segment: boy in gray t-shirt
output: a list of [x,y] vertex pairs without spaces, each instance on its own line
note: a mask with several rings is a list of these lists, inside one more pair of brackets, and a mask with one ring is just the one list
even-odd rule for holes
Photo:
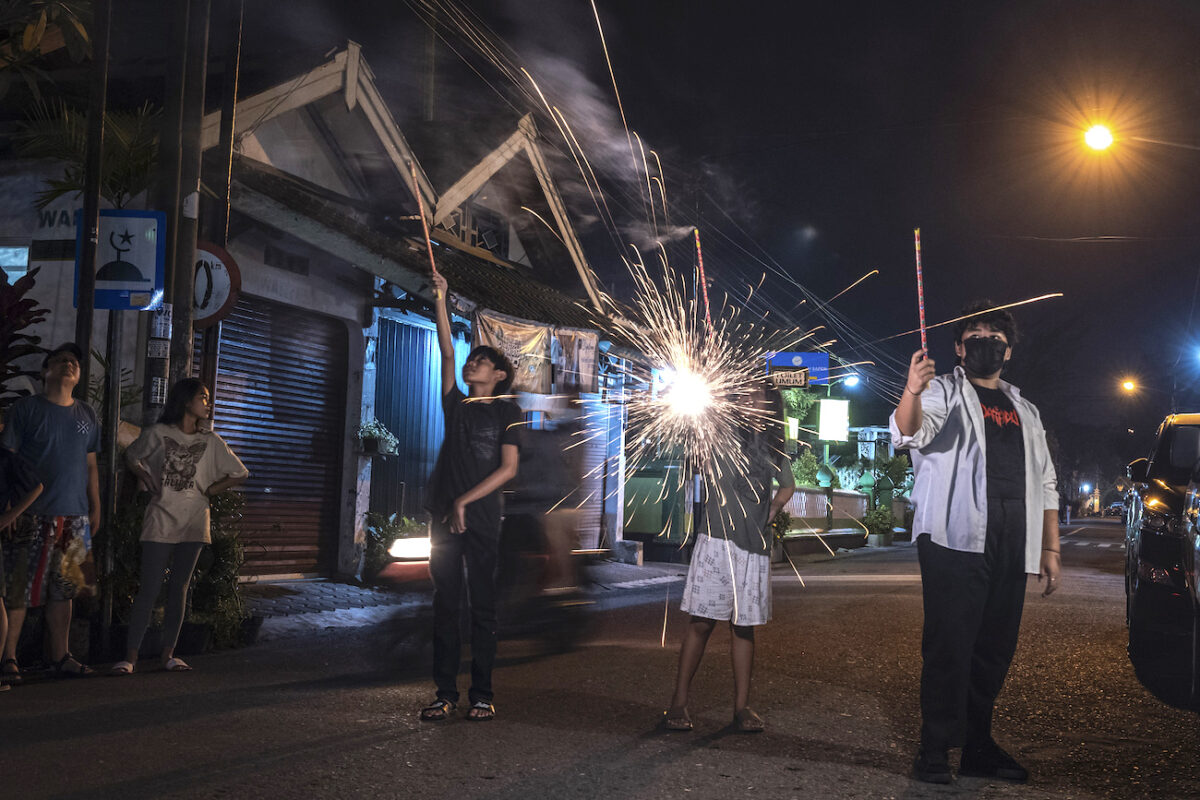
[[6,682],[19,681],[20,671],[16,658],[16,647],[27,608],[44,605],[52,664],[55,675],[77,677],[92,671],[73,657],[66,648],[74,597],[94,593],[96,575],[91,553],[91,534],[99,525],[99,490],[97,456],[100,442],[98,417],[89,405],[71,396],[80,378],[81,351],[73,342],[58,347],[47,355],[42,366],[43,393],[19,399],[9,410],[0,445],[27,461],[43,479],[44,491],[15,523],[3,542],[7,582],[5,601],[9,610],[10,623],[0,668]]

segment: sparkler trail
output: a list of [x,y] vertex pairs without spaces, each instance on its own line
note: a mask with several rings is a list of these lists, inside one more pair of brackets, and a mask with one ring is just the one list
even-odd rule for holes
[[[996,311],[1025,305],[1044,300],[1058,298],[1064,296],[1062,292],[1055,292],[1042,295],[1017,302],[996,306],[941,322],[928,326],[928,330],[952,324],[967,319]],[[914,329],[875,340],[881,342],[917,333],[920,329]]]
[[919,327],[922,353],[928,357],[927,332],[925,318],[925,314],[920,239],[920,227],[914,229],[914,237],[916,272],[919,316]]
[[700,281],[704,300],[705,310],[705,316],[707,325],[711,330],[712,324],[708,294],[700,238],[698,228],[694,228],[694,233]]
[[[436,264],[432,247],[429,226],[425,211],[421,188],[417,180],[416,164],[409,160],[409,167],[411,175],[413,189],[417,199],[419,212],[431,267],[431,274],[434,276],[438,275]],[[435,290],[435,296],[438,301],[442,299],[441,290]]]
[[829,299],[826,303],[831,303],[870,277],[879,274],[879,269],[873,269],[859,278],[848,286]]

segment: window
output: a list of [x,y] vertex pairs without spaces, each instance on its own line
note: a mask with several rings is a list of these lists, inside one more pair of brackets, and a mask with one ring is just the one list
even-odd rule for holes
[[10,282],[14,282],[25,275],[28,270],[28,261],[29,247],[2,246],[0,250],[0,267],[5,273]]

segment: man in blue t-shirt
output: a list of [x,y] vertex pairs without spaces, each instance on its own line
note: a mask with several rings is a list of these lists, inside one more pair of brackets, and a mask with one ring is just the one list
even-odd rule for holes
[[447,284],[442,275],[435,273],[437,331],[441,355],[441,390],[446,434],[431,480],[429,509],[432,513],[430,572],[434,587],[434,677],[437,693],[435,701],[421,711],[421,721],[442,721],[458,706],[457,676],[460,658],[460,605],[465,562],[471,622],[472,675],[467,718],[473,721],[491,720],[495,714],[491,678],[496,650],[495,578],[498,558],[502,507],[500,489],[518,473],[519,454],[518,431],[523,418],[519,406],[502,397],[510,389],[515,372],[508,359],[491,347],[479,346],[472,351],[462,369],[463,382],[470,388],[468,397],[457,386],[453,345],[446,302]]
[[6,597],[10,620],[0,671],[10,683],[20,677],[15,651],[27,608],[44,605],[53,673],[61,677],[79,677],[92,672],[68,652],[68,640],[74,597],[94,593],[95,571],[91,556],[91,534],[100,526],[97,454],[100,446],[100,427],[95,411],[86,403],[71,396],[80,379],[81,348],[71,342],[53,349],[42,364],[43,393],[18,399],[9,409],[0,445],[28,462],[43,481],[43,491],[19,518],[3,541],[8,586]]

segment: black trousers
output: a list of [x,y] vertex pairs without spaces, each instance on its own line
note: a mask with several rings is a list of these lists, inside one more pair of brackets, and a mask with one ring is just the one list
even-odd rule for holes
[[470,702],[492,702],[492,675],[497,649],[497,630],[495,596],[499,537],[468,530],[461,534],[452,534],[445,523],[436,523],[432,526],[430,569],[434,590],[434,654],[433,675],[438,697],[458,703],[457,675],[461,658],[461,603],[465,565],[470,619],[471,673]]
[[952,746],[980,744],[990,741],[993,710],[1016,648],[1026,586],[1025,559],[1025,501],[989,499],[985,552],[981,554],[952,550],[933,543],[928,534],[921,534],[918,543],[923,592],[924,626],[922,641],[921,709],[922,713],[921,747],[928,752],[943,752]]

